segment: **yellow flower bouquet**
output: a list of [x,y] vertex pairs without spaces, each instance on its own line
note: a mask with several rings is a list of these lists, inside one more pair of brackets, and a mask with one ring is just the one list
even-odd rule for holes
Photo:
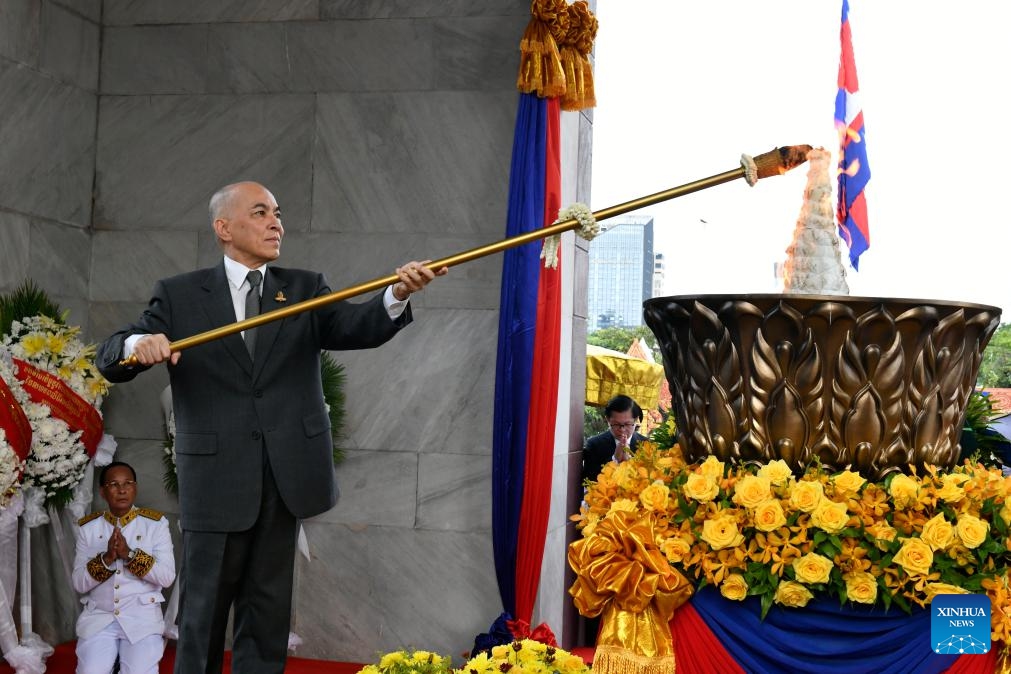
[[1011,565],[1011,478],[981,465],[967,463],[946,472],[928,468],[922,475],[893,474],[876,484],[851,471],[831,473],[815,465],[798,478],[782,460],[759,466],[728,466],[711,456],[698,465],[686,465],[677,446],[665,449],[644,441],[631,461],[607,464],[596,482],[590,482],[580,514],[572,516],[584,538],[594,536],[598,525],[616,512],[633,512],[652,521],[657,545],[673,566],[701,586],[714,585],[727,600],[760,597],[763,618],[773,604],[802,608],[819,592],[861,604],[896,605],[909,612],[914,604],[925,607],[937,593],[987,592],[992,602],[992,639],[1011,644],[1009,569]]
[[431,652],[418,650],[412,651],[402,650],[383,655],[378,664],[370,664],[359,670],[358,674],[578,674],[589,674],[589,669],[581,658],[559,648],[529,639],[523,639],[507,644],[495,646],[488,652],[482,652],[470,659],[459,669],[452,668],[450,659]]

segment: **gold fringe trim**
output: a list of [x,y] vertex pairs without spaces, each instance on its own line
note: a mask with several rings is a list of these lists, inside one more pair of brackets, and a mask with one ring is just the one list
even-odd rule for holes
[[531,0],[531,18],[520,44],[521,58],[516,87],[523,93],[534,93],[540,97],[558,97],[566,92],[566,83],[557,43],[566,33],[568,29],[569,15],[566,0]]
[[599,645],[596,649],[592,666],[593,674],[674,674],[676,670],[674,656],[654,657],[639,655],[618,646]]
[[594,107],[596,103],[592,69],[588,56],[592,50],[599,24],[585,0],[577,0],[567,8],[569,18],[568,29],[563,37],[559,41],[561,60],[566,80],[566,90],[561,100],[561,110],[574,111]]

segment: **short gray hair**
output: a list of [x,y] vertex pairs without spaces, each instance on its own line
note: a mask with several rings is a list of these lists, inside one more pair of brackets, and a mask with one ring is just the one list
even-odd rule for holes
[[225,214],[229,210],[232,205],[232,200],[235,190],[241,183],[232,183],[221,188],[213,194],[209,202],[209,212],[211,224],[217,219]]

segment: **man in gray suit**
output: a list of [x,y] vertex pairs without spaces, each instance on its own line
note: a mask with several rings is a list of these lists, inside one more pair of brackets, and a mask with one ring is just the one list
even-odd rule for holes
[[[321,388],[320,351],[371,348],[383,344],[412,319],[408,299],[446,269],[432,271],[422,262],[411,262],[397,269],[398,281],[372,300],[358,304],[336,302],[179,352],[170,352],[170,343],[241,319],[332,292],[322,274],[274,266],[284,232],[277,202],[265,186],[244,181],[222,188],[210,200],[211,223],[225,256],[221,264],[157,282],[150,303],[138,321],[115,333],[98,347],[98,367],[111,382],[125,382],[155,364],[168,362],[177,432],[175,438],[183,544],[180,586],[179,638],[175,669],[176,673],[221,672],[229,607],[234,607],[233,672],[283,672],[286,660],[298,520],[319,514],[335,506],[338,494],[333,470],[330,426]],[[131,354],[140,362],[136,367],[120,364]]]

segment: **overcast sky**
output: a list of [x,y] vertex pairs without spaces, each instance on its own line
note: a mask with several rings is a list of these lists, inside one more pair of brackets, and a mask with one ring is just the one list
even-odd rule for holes
[[[847,268],[851,295],[958,300],[1004,307],[1003,322],[1011,322],[1011,282],[1008,278],[1011,232],[1007,198],[1011,158],[1006,97],[1008,70],[1007,34],[1011,21],[1011,4],[977,0],[945,5],[899,0],[850,0],[850,16],[872,177],[867,189],[871,247],[860,259],[860,272]],[[755,156],[776,146],[806,143],[839,152],[833,117],[837,81],[841,0],[714,0],[708,3],[667,0],[598,0],[595,75],[597,106],[594,112],[592,209],[596,210],[735,168],[742,152]],[[740,180],[642,210],[655,219],[655,251],[665,253],[667,262],[666,294],[781,291],[773,277],[773,263],[784,260],[801,206],[807,170],[807,164],[786,175],[762,180],[753,189]]]

